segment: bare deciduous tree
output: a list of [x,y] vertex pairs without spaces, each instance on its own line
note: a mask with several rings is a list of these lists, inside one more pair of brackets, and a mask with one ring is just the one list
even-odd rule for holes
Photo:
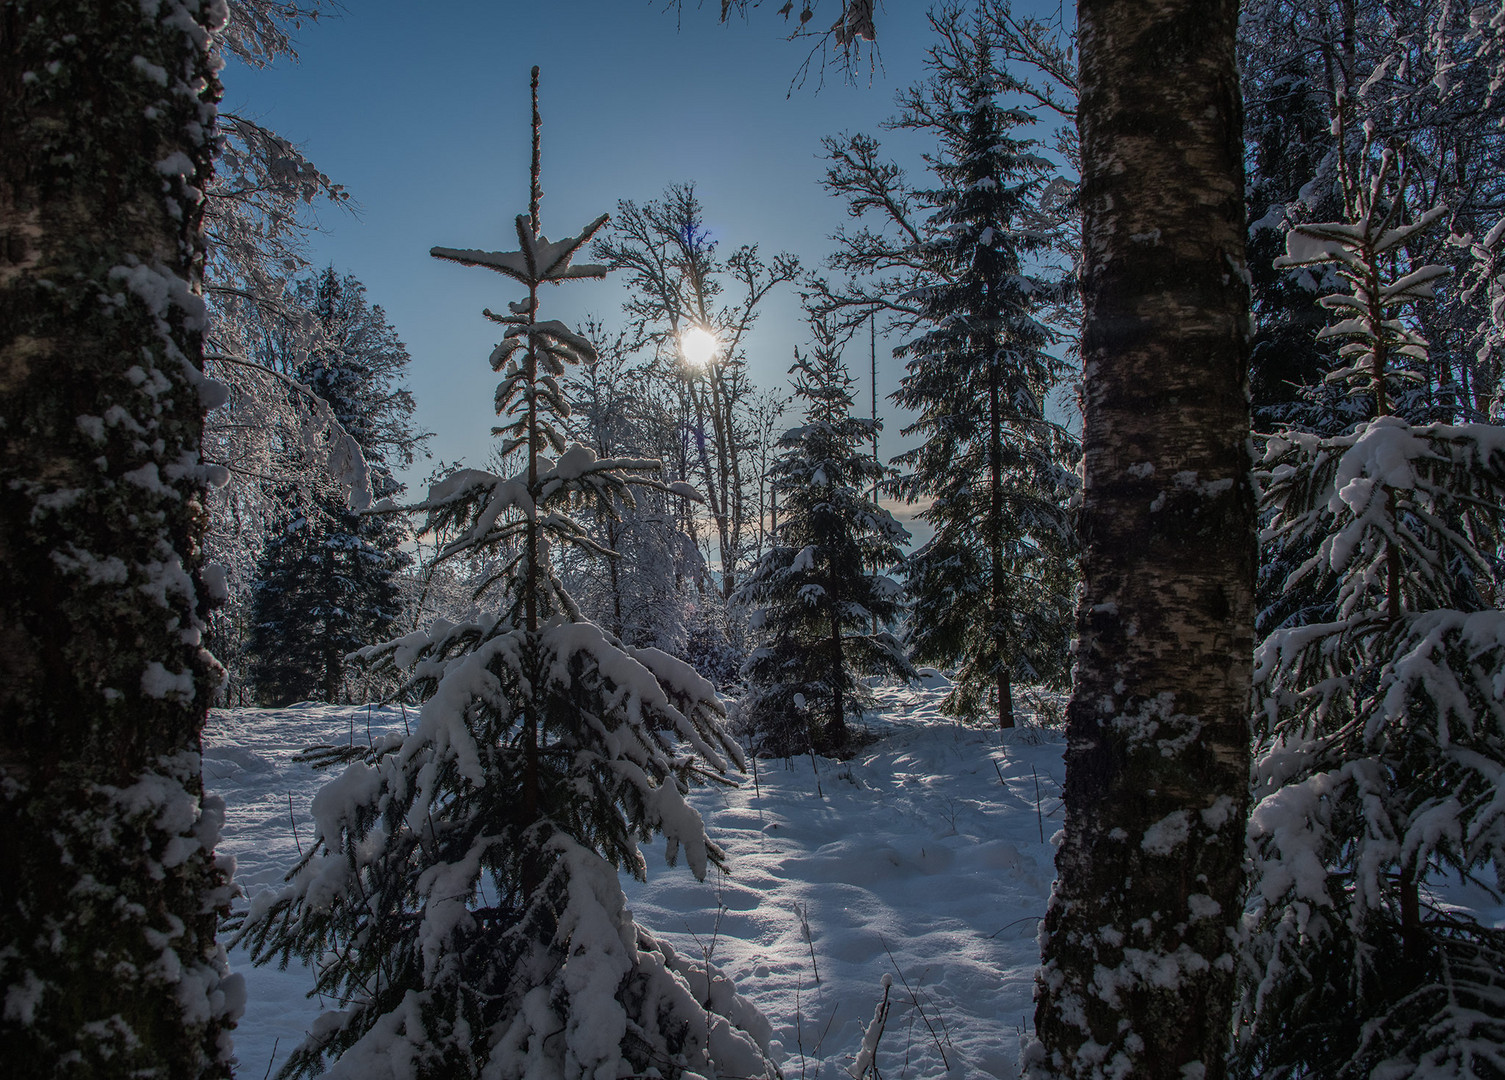
[[[782,253],[765,262],[755,245],[745,245],[724,257],[717,252],[718,242],[706,228],[693,185],[671,185],[662,199],[641,204],[620,202],[610,237],[594,246],[594,254],[614,270],[623,271],[631,292],[624,307],[634,348],[650,348],[660,363],[677,366],[684,378],[687,427],[692,440],[691,451],[717,533],[722,597],[733,593],[749,530],[748,501],[742,467],[746,404],[752,388],[745,374],[745,341],[764,299],[778,286],[796,280],[800,270],[797,258]],[[700,368],[684,360],[681,336],[693,329],[705,330],[717,338],[716,354]]]

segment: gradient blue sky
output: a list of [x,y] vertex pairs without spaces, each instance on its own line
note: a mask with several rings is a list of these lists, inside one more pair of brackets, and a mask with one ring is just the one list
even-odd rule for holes
[[[727,249],[755,242],[766,255],[787,250],[815,269],[830,248],[827,237],[846,219],[843,205],[822,191],[821,137],[843,131],[878,132],[899,89],[921,78],[927,37],[923,2],[890,0],[879,8],[879,66],[869,79],[866,54],[857,86],[828,68],[823,89],[790,87],[810,44],[791,40],[769,0],[744,20],[718,24],[719,3],[687,1],[678,13],[663,0],[464,0],[418,5],[409,0],[349,0],[345,15],[305,26],[299,37],[300,62],[258,71],[232,64],[224,73],[224,107],[255,118],[295,142],[360,205],[357,217],[325,207],[311,245],[312,260],[358,276],[408,345],[419,424],[435,433],[433,455],[480,466],[489,451],[494,375],[485,361],[497,336],[480,309],[518,298],[514,286],[498,274],[434,260],[431,246],[515,248],[512,218],[526,209],[529,142],[528,78],[531,65],[542,66],[544,233],[555,238],[574,232],[624,199],[646,202],[674,182],[694,181],[712,234]],[[797,298],[789,289],[766,305],[747,352],[753,379],[760,387],[783,383],[794,346],[804,341]],[[610,282],[570,284],[544,294],[542,313],[572,323],[591,313],[609,327],[619,322],[620,287]],[[879,339],[880,415],[902,371]],[[864,403],[869,399],[866,347],[848,356]],[[883,142],[915,164],[923,143],[889,132]],[[885,458],[903,448],[893,421],[881,445]],[[829,20],[836,10],[829,1],[816,9]],[[433,463],[421,463],[411,479],[421,479]],[[1042,1],[1037,6],[1055,13],[1059,0]]]

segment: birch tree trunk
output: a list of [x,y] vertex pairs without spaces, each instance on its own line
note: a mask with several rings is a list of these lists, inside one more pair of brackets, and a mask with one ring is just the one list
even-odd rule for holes
[[1233,976],[1231,933],[1240,911],[1248,762],[1247,723],[1251,677],[1254,507],[1248,479],[1247,341],[1248,311],[1235,0],[1081,0],[1079,7],[1084,228],[1084,503],[1081,526],[1085,588],[1078,613],[1079,653],[1068,725],[1065,840],[1057,855],[1058,882],[1046,916],[1044,958],[1037,989],[1036,1040],[1025,1049],[1026,1074],[1035,1078],[1133,1077],[1217,1080],[1225,1075]]
[[211,170],[217,80],[207,45],[225,7],[205,0],[6,0],[0,10],[0,689],[0,1068],[12,1080],[61,1076],[227,1077],[230,1073],[230,1029],[244,995],[213,935],[231,896],[225,871],[213,858],[223,805],[203,797],[199,750],[206,710],[223,671],[200,643],[209,595],[200,556],[205,484],[224,472],[204,467],[199,452],[204,411],[219,389],[203,378],[200,207]]

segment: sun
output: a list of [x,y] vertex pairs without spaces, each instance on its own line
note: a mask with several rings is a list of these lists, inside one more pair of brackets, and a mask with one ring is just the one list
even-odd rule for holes
[[681,333],[679,340],[680,351],[686,362],[695,367],[703,367],[710,363],[721,347],[721,342],[711,331],[699,326],[693,326]]

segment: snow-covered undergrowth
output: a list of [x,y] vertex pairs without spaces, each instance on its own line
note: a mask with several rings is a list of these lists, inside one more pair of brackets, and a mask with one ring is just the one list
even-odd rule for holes
[[[882,690],[866,725],[881,738],[849,762],[805,758],[762,762],[737,790],[702,789],[691,796],[713,837],[729,854],[729,874],[697,883],[683,864],[667,867],[658,851],[647,851],[649,881],[624,883],[636,919],[685,955],[723,968],[772,1021],[786,1077],[842,1078],[858,1053],[886,974],[893,975],[892,1008],[875,1061],[885,1078],[1013,1076],[1020,1033],[1030,1025],[1037,919],[1043,914],[1053,872],[1050,838],[1059,827],[1062,735],[1025,727],[1014,734],[961,726],[937,714],[943,687],[924,690]],[[368,739],[404,725],[401,711],[304,704],[282,710],[233,710],[212,714],[204,752],[206,785],[229,806],[222,851],[237,857],[237,881],[249,896],[274,887],[312,834],[309,802],[325,776],[290,759],[306,745]],[[304,968],[253,968],[238,950],[230,960],[248,979],[249,1003],[235,1038],[243,1076],[255,1078],[282,1061],[329,1002],[305,999],[313,976]]]

